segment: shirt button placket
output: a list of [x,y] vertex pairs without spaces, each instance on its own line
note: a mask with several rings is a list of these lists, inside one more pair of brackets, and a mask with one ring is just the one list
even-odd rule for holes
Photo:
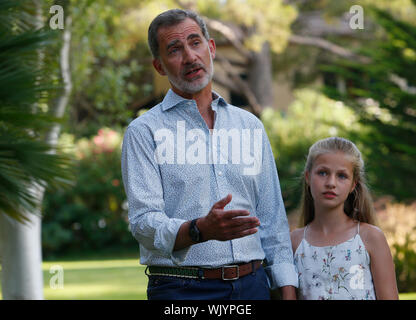
[[215,165],[214,166],[215,174],[216,174],[219,196],[222,198],[226,196],[226,195],[224,192],[228,191],[224,188],[225,184],[223,179],[224,177],[224,171],[221,164],[217,164]]

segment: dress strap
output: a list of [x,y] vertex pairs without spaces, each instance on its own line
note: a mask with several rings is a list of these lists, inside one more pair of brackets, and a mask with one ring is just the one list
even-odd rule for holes
[[304,228],[304,232],[303,237],[306,241],[306,231],[308,227],[308,226],[307,224]]
[[358,236],[359,235],[360,227],[360,221],[358,221],[357,232]]

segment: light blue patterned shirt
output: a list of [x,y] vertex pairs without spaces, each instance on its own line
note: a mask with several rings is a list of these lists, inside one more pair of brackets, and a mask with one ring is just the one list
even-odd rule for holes
[[[265,259],[266,270],[272,288],[288,285],[298,286],[298,279],[294,266],[288,223],[282,199],[277,172],[270,144],[261,121],[251,113],[226,103],[224,99],[214,92],[212,106],[215,113],[213,130],[209,130],[194,101],[185,99],[169,90],[163,101],[130,123],[125,133],[122,150],[122,173],[129,206],[129,219],[132,233],[140,245],[140,261],[144,265],[213,267]],[[250,214],[259,218],[261,224],[258,233],[230,241],[209,240],[178,251],[173,251],[177,233],[182,223],[208,214],[214,203],[231,193],[232,201],[223,209],[228,210],[237,209],[248,210]]]

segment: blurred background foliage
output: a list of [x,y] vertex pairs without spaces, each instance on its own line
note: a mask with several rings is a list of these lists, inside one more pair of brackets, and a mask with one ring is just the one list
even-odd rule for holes
[[[210,33],[219,44],[229,44],[234,51],[230,58],[219,54],[217,71],[228,70],[228,77],[213,79],[234,93],[249,93],[241,105],[259,116],[265,125],[276,159],[283,196],[291,226],[295,225],[300,193],[300,178],[309,146],[318,139],[336,135],[352,139],[364,154],[370,187],[377,202],[381,228],[386,232],[394,256],[400,291],[416,291],[415,225],[416,175],[415,133],[416,119],[416,5],[414,0],[305,1],[297,0],[254,1],[248,0],[68,0],[57,1],[46,0],[42,2],[44,24],[48,25],[51,15],[48,9],[54,4],[63,5],[66,16],[72,16],[70,58],[70,70],[73,86],[64,117],[58,146],[75,160],[72,187],[64,190],[48,189],[44,195],[42,236],[43,254],[46,259],[82,252],[137,250],[136,240],[131,236],[127,219],[127,206],[120,171],[120,146],[124,130],[130,121],[161,100],[161,95],[156,94],[151,55],[147,47],[147,26],[158,13],[173,7],[184,7],[196,10],[206,18]],[[47,54],[49,85],[60,82],[58,52],[62,40],[56,38]],[[267,85],[281,78],[292,93],[292,101],[283,107],[270,107],[271,96],[276,102],[282,97],[269,94],[275,90]],[[353,30],[348,26],[349,10],[353,4],[363,5],[365,17],[363,30]],[[45,111],[51,110],[56,93],[34,98]],[[227,68],[229,63],[239,67],[237,76]],[[2,103],[0,112],[7,111]],[[8,92],[3,90],[1,98]]]
[[333,79],[342,78],[344,84],[341,91],[335,82],[331,82],[323,91],[331,98],[342,101],[350,106],[359,116],[359,121],[368,129],[366,133],[357,132],[352,136],[353,140],[361,141],[364,145],[369,146],[364,149],[367,160],[369,177],[374,187],[375,191],[394,195],[398,201],[412,198],[415,194],[416,186],[416,180],[408,177],[416,177],[416,169],[414,165],[416,157],[416,85],[416,26],[404,22],[395,18],[390,13],[376,9],[369,11],[384,32],[380,39],[375,40],[367,46],[360,48],[360,52],[368,58],[368,63],[360,64],[355,61],[337,60],[330,65],[321,66]]
[[416,221],[415,217],[416,207],[416,202],[407,205],[402,203],[395,203],[391,201],[391,197],[386,196],[379,198],[376,204],[380,226],[384,232],[391,248],[396,270],[396,274],[399,292],[405,292],[416,291]]
[[65,144],[67,151],[73,154],[77,161],[75,168],[75,184],[71,189],[45,193],[42,239],[43,251],[45,257],[51,258],[68,254],[74,255],[78,252],[93,252],[137,250],[137,242],[130,234],[127,213],[127,203],[122,182],[120,164],[122,134],[108,128],[101,128],[96,135],[90,138],[82,138],[76,141],[73,135],[65,134],[61,135],[61,143]]
[[353,111],[342,103],[329,99],[320,92],[312,89],[299,89],[294,92],[295,100],[288,108],[287,112],[283,113],[277,110],[267,109],[262,113],[261,121],[262,120],[271,143],[273,152],[275,156],[278,169],[280,182],[286,210],[289,212],[298,207],[299,201],[301,194],[301,178],[304,167],[307,154],[310,146],[318,140],[330,136],[342,136],[348,138],[352,132],[363,132],[364,128],[357,122],[358,118]]
[[[48,143],[48,137],[51,126],[58,120],[48,109],[48,105],[55,97],[59,87],[56,78],[56,64],[53,60],[56,48],[50,45],[57,42],[57,35],[50,30],[37,28],[38,21],[31,19],[34,9],[27,2],[9,1],[1,1],[0,6],[0,139],[0,214],[4,214],[18,220],[27,222],[28,218],[24,212],[32,212],[39,207],[38,190],[46,187],[55,188],[67,185],[71,177],[71,159],[58,151]],[[42,51],[45,46],[50,46],[51,50],[47,52]]]

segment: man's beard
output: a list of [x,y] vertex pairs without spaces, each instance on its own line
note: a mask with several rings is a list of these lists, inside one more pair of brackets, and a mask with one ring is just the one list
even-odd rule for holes
[[[183,92],[190,94],[194,94],[200,91],[207,86],[212,79],[214,71],[213,62],[212,56],[210,54],[210,66],[208,71],[205,65],[199,63],[195,63],[189,66],[183,70],[181,76],[176,77],[169,72],[162,63],[163,68],[168,77],[168,78],[172,85]],[[195,68],[201,68],[205,71],[201,78],[196,79],[188,81],[182,78],[186,73]]]

